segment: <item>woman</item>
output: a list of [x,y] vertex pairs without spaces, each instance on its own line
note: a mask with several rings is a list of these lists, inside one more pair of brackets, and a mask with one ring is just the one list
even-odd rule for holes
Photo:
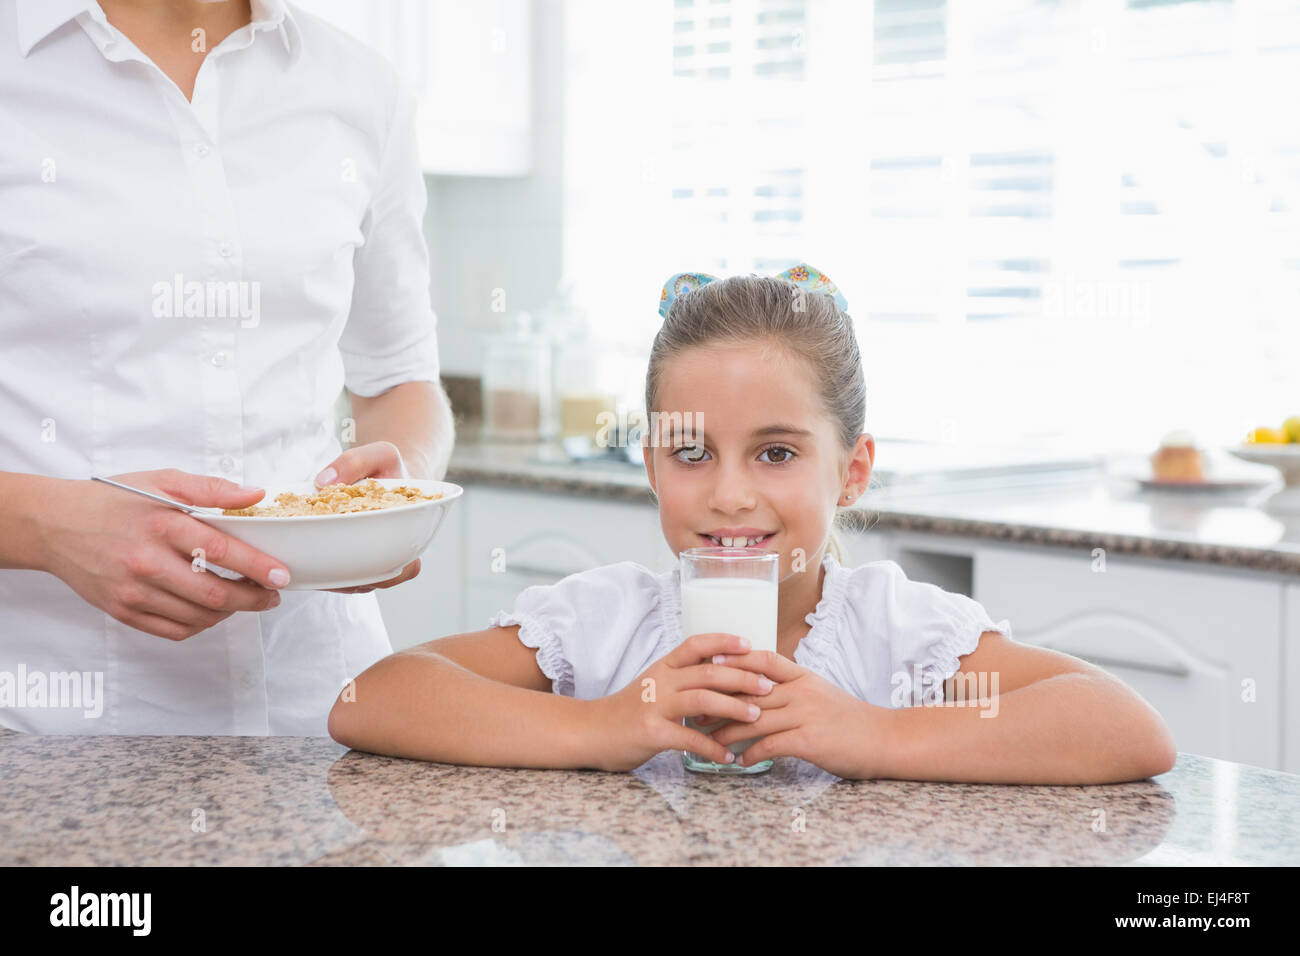
[[[330,704],[345,681],[391,651],[374,593],[279,592],[285,568],[188,516],[88,480],[91,474],[110,475],[203,506],[241,507],[262,497],[239,486],[316,476],[318,484],[377,476],[442,477],[453,439],[450,411],[441,389],[422,220],[425,199],[410,99],[385,61],[335,29],[278,1],[0,0],[0,461],[0,726],[38,733],[324,734]],[[239,579],[191,569],[196,548]],[[346,385],[354,421],[337,422],[334,406]],[[356,445],[344,453],[336,436],[341,424]],[[380,588],[418,574],[417,561]]]

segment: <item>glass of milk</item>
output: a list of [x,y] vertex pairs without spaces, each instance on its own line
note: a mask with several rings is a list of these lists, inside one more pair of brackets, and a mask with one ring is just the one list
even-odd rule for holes
[[[688,549],[679,554],[680,570],[683,640],[696,634],[720,632],[735,634],[749,639],[752,650],[777,650],[777,627],[779,552],[764,549],[712,547]],[[772,767],[770,758],[750,767],[717,763],[684,750],[683,762],[690,771],[729,774],[761,773]],[[683,721],[686,726],[707,733],[727,723],[727,718],[702,726],[689,717]],[[754,741],[750,739],[733,743],[728,747],[733,753],[742,754]]]

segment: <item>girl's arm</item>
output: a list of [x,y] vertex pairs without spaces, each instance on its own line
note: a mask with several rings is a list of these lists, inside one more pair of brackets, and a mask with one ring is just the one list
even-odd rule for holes
[[352,748],[393,756],[469,765],[526,768],[631,770],[664,749],[687,749],[723,763],[733,757],[722,745],[682,723],[685,716],[708,713],[747,723],[759,717],[759,707],[740,702],[736,694],[766,695],[773,686],[754,673],[710,663],[715,654],[747,652],[749,643],[736,635],[712,633],[692,636],[657,661],[619,692],[596,699],[579,699],[551,693],[551,683],[537,665],[536,652],[518,640],[518,625],[441,638],[392,655],[374,664],[341,693],[330,713],[327,727],[332,738]]
[[592,710],[598,702],[551,694],[551,683],[536,664],[536,652],[518,640],[518,625],[440,638],[391,655],[368,668],[337,699],[328,717],[329,736],[350,747],[384,755],[470,765],[551,768],[591,768],[601,762],[594,748]]
[[[1066,654],[1013,642],[997,631],[984,632],[976,650],[960,659],[958,672],[945,683],[945,701],[957,700],[964,706],[912,706],[889,711],[894,727],[887,768],[877,775],[896,779],[1027,784],[1096,784],[1138,780],[1170,771],[1177,757],[1174,739],[1160,714],[1121,680],[1090,664]],[[957,695],[959,689],[977,689],[989,699],[976,702],[973,694]]]

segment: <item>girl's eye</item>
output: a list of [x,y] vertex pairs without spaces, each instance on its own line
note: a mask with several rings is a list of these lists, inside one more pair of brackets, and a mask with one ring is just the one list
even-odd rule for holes
[[794,452],[790,449],[783,446],[773,446],[763,451],[760,456],[774,453],[779,456],[775,460],[769,459],[769,463],[781,464],[791,460],[794,456]]
[[689,463],[697,463],[702,461],[707,453],[701,446],[690,446],[677,450],[672,454],[681,461]]

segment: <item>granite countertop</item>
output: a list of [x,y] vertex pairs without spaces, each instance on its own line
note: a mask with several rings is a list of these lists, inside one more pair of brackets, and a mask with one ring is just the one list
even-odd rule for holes
[[1300,776],[1181,753],[1172,771],[1144,782],[1102,786],[1022,786],[843,780],[802,761],[782,757],[768,774],[747,778],[716,778],[688,773],[675,752],[663,752],[633,772],[506,770],[407,761],[350,751],[327,738],[36,736],[0,731],[0,865],[159,865],[658,864],[1291,865],[1300,846]]
[[[890,473],[887,486],[871,489],[846,514],[850,527],[923,532],[1003,542],[1089,550],[1100,546],[1110,553],[1195,562],[1284,575],[1300,575],[1300,516],[1280,516],[1259,507],[1281,483],[1233,491],[1150,490],[1097,467],[1036,470],[974,480],[930,480],[922,473]],[[654,504],[643,468],[615,460],[573,463],[557,444],[483,442],[472,432],[459,436],[446,479],[464,485],[485,484],[551,493],[611,498]],[[877,465],[883,468],[885,459],[878,450]]]

